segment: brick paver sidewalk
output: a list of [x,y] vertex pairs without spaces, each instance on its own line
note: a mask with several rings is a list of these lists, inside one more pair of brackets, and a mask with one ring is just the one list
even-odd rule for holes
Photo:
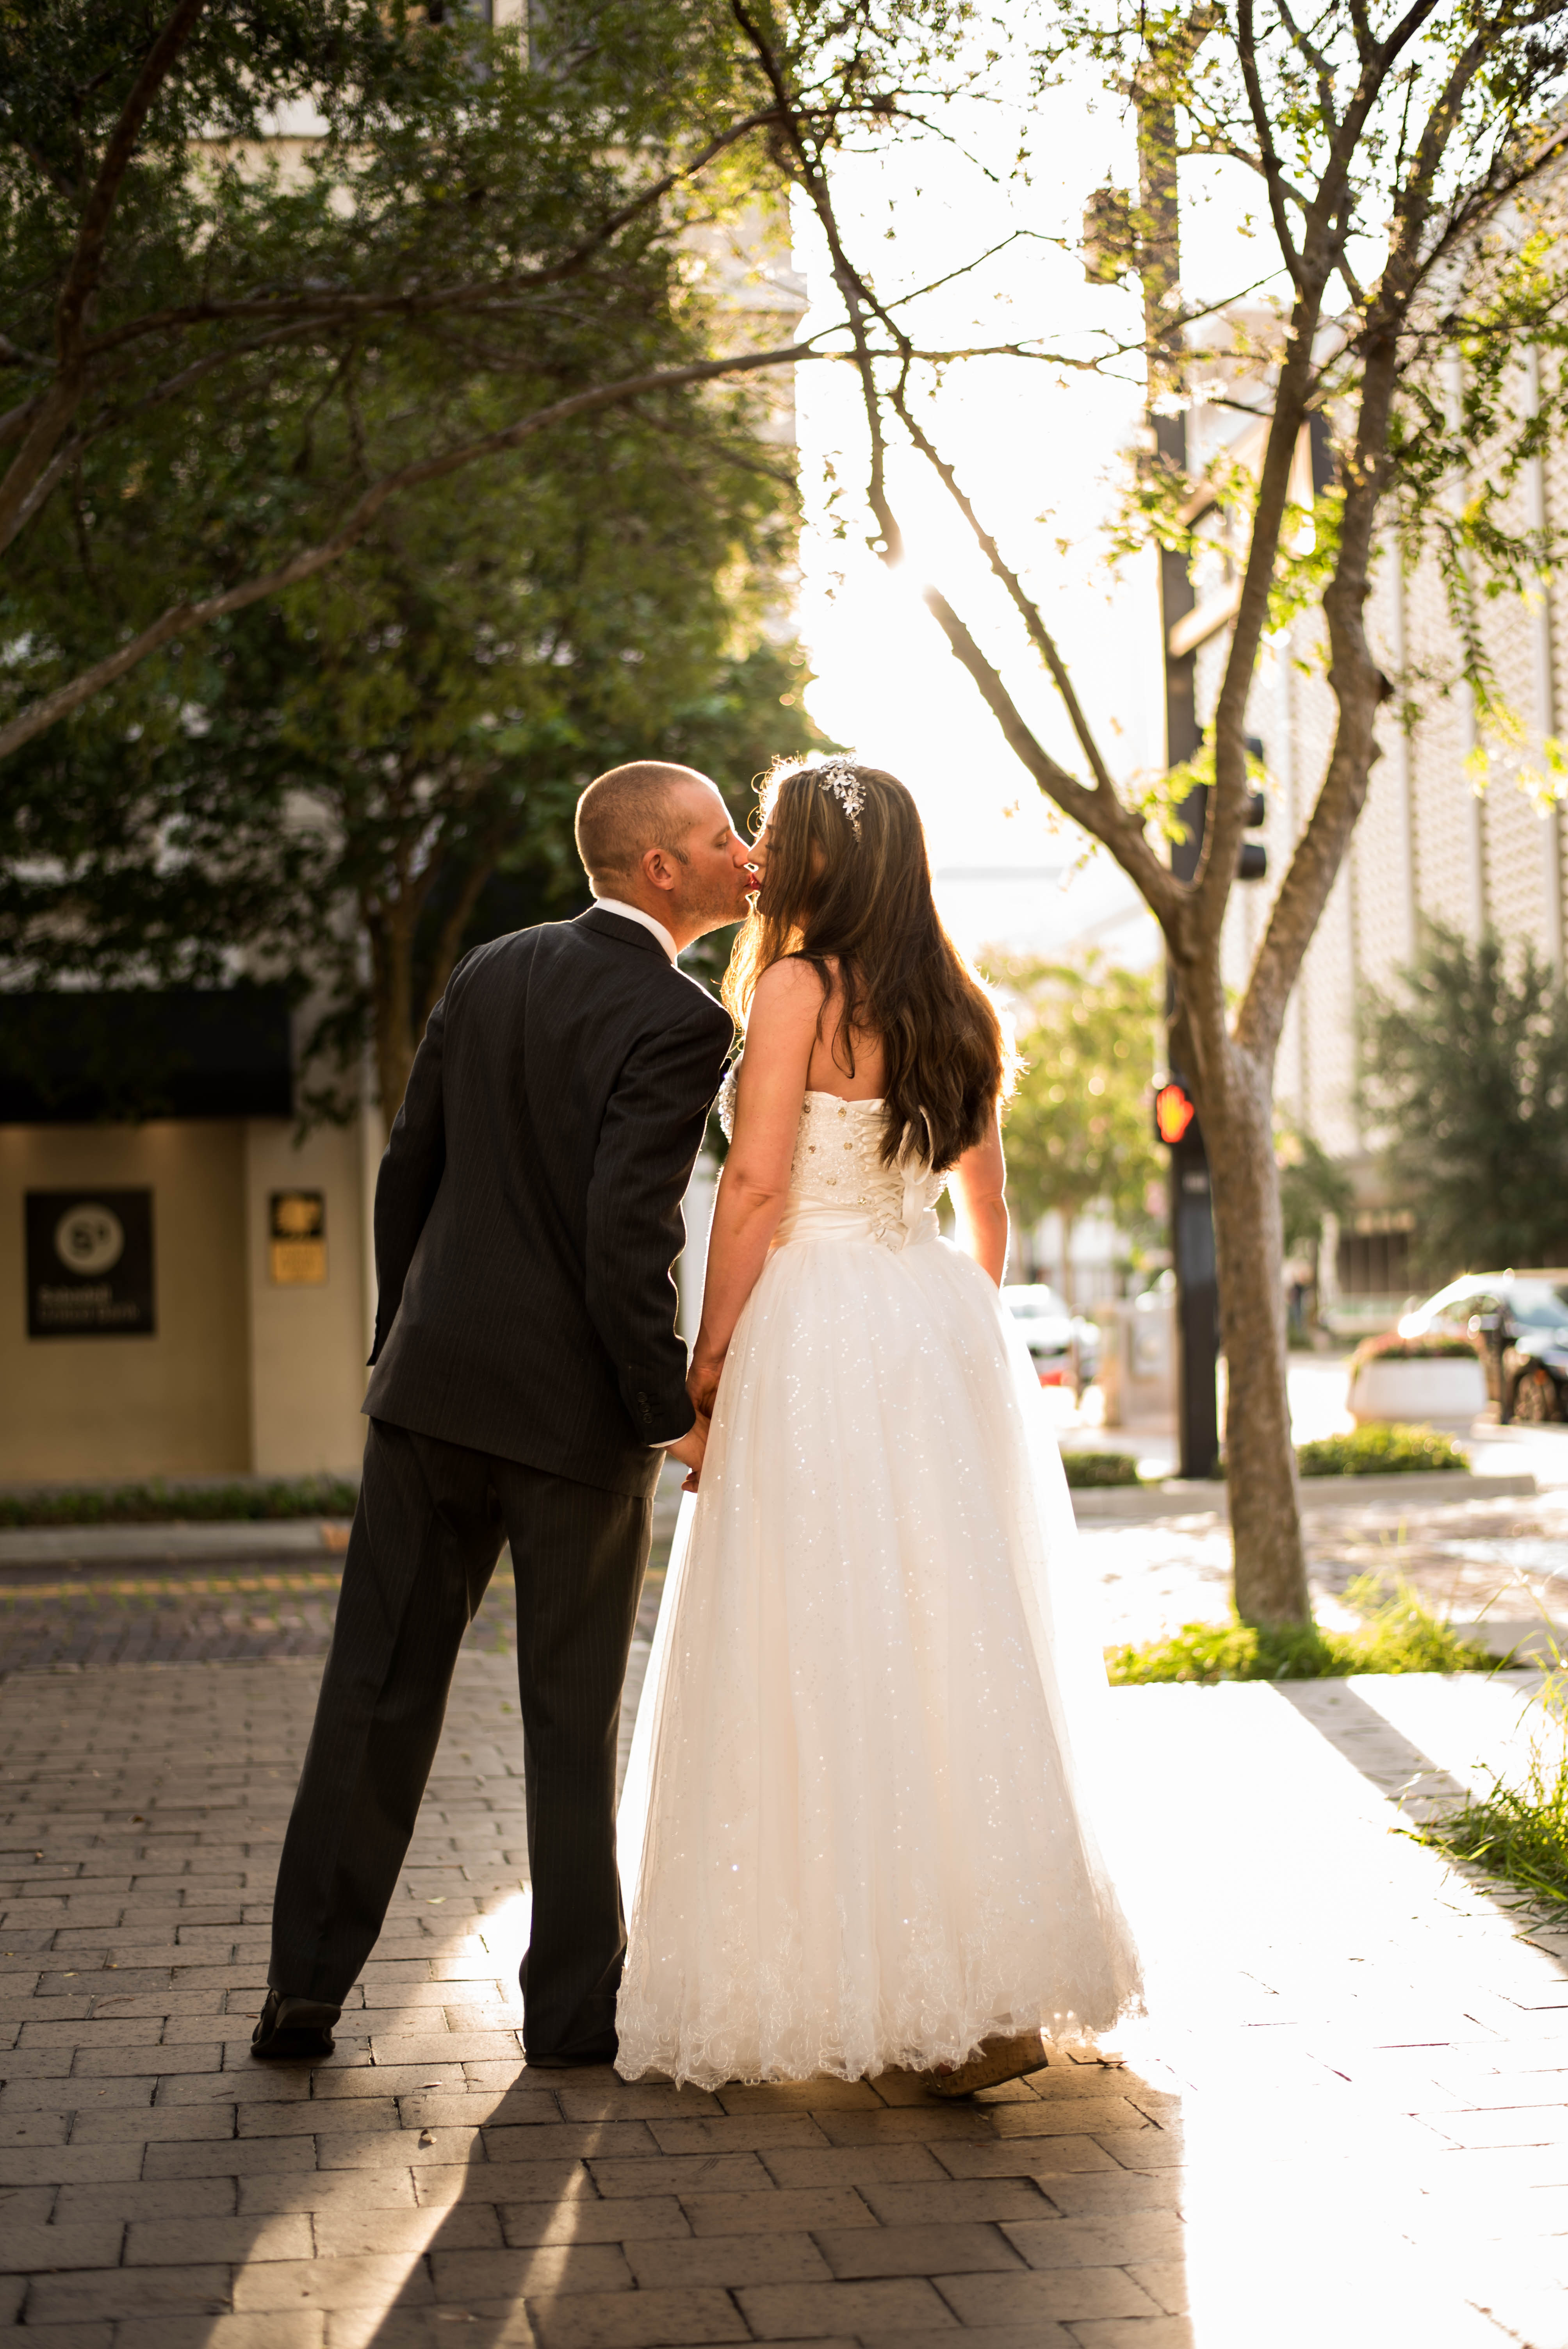
[[1153,1961],[1154,2019],[1128,2037],[1125,2070],[1068,2059],[967,2110],[933,2105],[906,2079],[697,2093],[522,2068],[514,1969],[526,1931],[521,1758],[511,1660],[467,1652],[414,1855],[331,2062],[315,2070],[252,2064],[244,2052],[262,1992],[271,1879],[320,1667],[310,1660],[96,1666],[20,1674],[4,1684],[4,2044],[0,2159],[7,2323],[60,2349],[393,2349],[438,2344],[613,2349],[749,2341],[964,2349],[1253,2349],[1563,2343],[1568,2337],[1568,1987],[1556,1947],[1405,1838],[1387,1796],[1433,1759],[1453,1771],[1505,1745],[1522,1692],[1501,1682],[1398,1682],[1117,1692],[1114,1730],[1137,1795],[1124,1835],[1128,1887]]

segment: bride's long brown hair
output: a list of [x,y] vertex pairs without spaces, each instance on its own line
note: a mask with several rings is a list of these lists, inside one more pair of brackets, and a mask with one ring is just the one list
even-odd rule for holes
[[727,1008],[743,1024],[761,972],[783,957],[810,961],[823,984],[825,1011],[836,967],[843,1000],[834,1051],[841,1040],[852,1076],[855,1036],[879,1038],[884,1053],[882,1160],[893,1163],[910,1127],[940,1172],[984,1138],[1000,1098],[1012,1089],[1014,1058],[989,996],[943,926],[934,900],[923,829],[912,794],[893,775],[873,767],[832,761],[828,766],[775,770],[763,785],[761,812],[769,828],[765,885],[735,944],[722,989]]

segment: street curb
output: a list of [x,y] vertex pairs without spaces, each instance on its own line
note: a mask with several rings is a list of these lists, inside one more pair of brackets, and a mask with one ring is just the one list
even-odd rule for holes
[[0,1528],[0,1574],[8,1568],[45,1566],[100,1568],[121,1564],[191,1564],[315,1560],[339,1556],[347,1545],[347,1521],[305,1519],[189,1522]]
[[[346,1520],[302,1519],[0,1528],[0,1572],[45,1567],[101,1570],[123,1565],[278,1563],[340,1557],[347,1544]],[[1471,1475],[1448,1472],[1302,1480],[1303,1510],[1338,1506],[1403,1507],[1412,1503],[1464,1502],[1535,1495],[1538,1486],[1533,1474]],[[1228,1521],[1228,1492],[1221,1482],[1170,1480],[1140,1487],[1085,1488],[1071,1492],[1076,1519],[1133,1522],[1206,1515]],[[656,1506],[661,1521],[673,1517],[672,1496],[660,1493]]]
[[[1380,1506],[1397,1510],[1414,1503],[1462,1502],[1534,1495],[1539,1488],[1532,1473],[1481,1475],[1448,1471],[1301,1479],[1300,1493],[1304,1513],[1338,1506]],[[1070,1492],[1077,1519],[1151,1520],[1207,1514],[1228,1522],[1228,1490],[1222,1481],[1172,1480],[1139,1487],[1081,1488]]]

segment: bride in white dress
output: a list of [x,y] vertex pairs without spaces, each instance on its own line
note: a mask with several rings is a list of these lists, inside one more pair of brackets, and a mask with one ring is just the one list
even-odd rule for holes
[[[1007,1233],[998,1110],[1010,1070],[993,1006],[941,928],[914,802],[891,775],[842,761],[771,780],[757,859],[762,887],[725,985],[748,1036],[716,1210],[691,1392],[713,1423],[697,1495],[683,1503],[620,1812],[621,1868],[633,1893],[617,2023],[620,2072],[704,2085],[920,2069],[947,2094],[1038,2067],[1041,2038],[1080,2040],[1116,2023],[1140,1998],[1139,1960],[1086,1815],[1084,1776],[1104,1668],[1090,1637],[1071,1628],[1074,1518],[1027,1350],[998,1298]],[[941,1238],[934,1206],[945,1182],[952,1189],[961,1245]]]

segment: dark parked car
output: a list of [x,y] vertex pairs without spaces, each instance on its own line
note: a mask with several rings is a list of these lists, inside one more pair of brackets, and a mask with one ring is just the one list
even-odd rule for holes
[[1556,1268],[1467,1275],[1447,1286],[1399,1321],[1400,1335],[1467,1334],[1477,1340],[1486,1370],[1489,1391],[1498,1403],[1500,1420],[1538,1423],[1568,1419],[1568,1268]]

